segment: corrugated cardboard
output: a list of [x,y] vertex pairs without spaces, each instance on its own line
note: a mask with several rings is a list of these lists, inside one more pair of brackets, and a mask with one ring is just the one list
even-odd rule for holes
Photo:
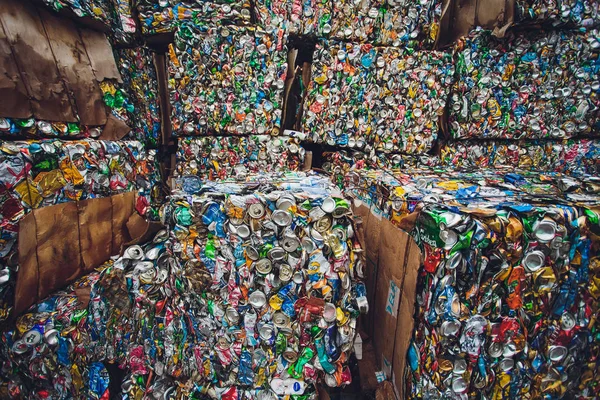
[[36,10],[29,2],[14,0],[1,0],[0,5],[0,20],[7,38],[12,48],[12,52],[23,81],[28,93],[33,114],[37,118],[50,121],[77,122],[76,116],[69,100],[67,89],[59,74],[55,60],[42,23]]
[[20,221],[18,242],[20,267],[15,288],[15,303],[12,318],[16,317],[31,305],[69,284],[81,276],[90,272],[114,255],[120,254],[125,246],[148,239],[161,228],[160,224],[147,222],[135,212],[135,191],[110,197],[76,202],[70,202],[34,210]]
[[[392,378],[392,372],[396,335],[396,331],[400,321],[408,316],[398,314],[401,298],[407,259],[406,252],[408,248],[409,240],[409,235],[399,230],[388,220],[381,220],[381,235],[379,253],[379,257],[374,304],[372,309],[374,313],[374,331],[373,336],[377,359],[381,369],[388,378]],[[407,317],[412,318],[412,315]]]
[[353,208],[354,214],[361,223],[357,224],[357,234],[364,236],[364,244],[368,262],[365,280],[370,308],[365,329],[372,332],[374,352],[377,359],[377,370],[384,371],[395,387],[397,399],[404,399],[404,368],[406,364],[406,354],[414,325],[413,319],[416,290],[416,282],[421,262],[421,254],[420,250],[410,235],[392,224],[389,220],[378,217],[365,205],[356,201]]
[[27,90],[23,82],[9,43],[0,21],[0,72],[0,102],[0,110],[2,110],[2,115],[11,118],[27,118],[31,116],[31,107],[29,102]]
[[102,97],[102,93],[96,80],[84,46],[74,23],[69,20],[58,18],[46,10],[39,9],[40,15],[48,37],[51,48],[61,75],[65,80],[67,87],[72,95],[81,124],[88,125],[104,125],[106,121],[106,111]]
[[111,46],[105,34],[88,29],[83,29],[80,32],[88,57],[97,80],[100,82],[107,79],[114,79],[120,82],[122,82],[120,74],[117,68]]

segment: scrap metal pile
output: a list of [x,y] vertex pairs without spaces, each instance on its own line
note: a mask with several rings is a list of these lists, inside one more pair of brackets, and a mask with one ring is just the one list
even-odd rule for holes
[[330,42],[317,46],[311,80],[308,86],[303,126],[315,142],[362,149],[367,143],[378,151],[423,154],[430,151],[438,135],[440,117],[443,113],[454,72],[451,55],[443,52],[409,52],[390,47],[374,47],[368,44],[354,44],[342,42]]
[[[595,337],[598,327],[595,316],[600,305],[600,259],[599,178],[587,176],[578,179],[558,173],[536,173],[512,169],[460,172],[449,170],[411,169],[399,171],[353,171],[347,175],[346,188],[399,225],[406,216],[416,213],[416,221],[411,233],[425,255],[418,279],[413,339],[407,355],[407,398],[514,398],[520,396],[559,398],[590,398],[600,395],[594,379],[600,348]],[[389,193],[388,197],[376,197],[375,193]]]
[[281,124],[283,93],[287,70],[287,60],[286,39],[259,29],[233,26],[217,26],[197,25],[189,23],[184,25],[177,31],[174,44],[170,45],[168,70],[170,99],[172,107],[172,122],[174,134],[182,136],[201,135],[216,133],[223,135],[278,134]]
[[[351,211],[341,192],[324,177],[290,172],[286,175],[252,176],[243,181],[208,182],[198,193],[175,193],[163,207],[160,214],[168,229],[158,233],[154,240],[142,246],[130,246],[122,256],[105,264],[101,269],[31,309],[17,320],[16,328],[3,334],[4,375],[9,377],[12,395],[101,398],[107,395],[109,376],[103,363],[116,363],[127,371],[120,389],[125,398],[138,398],[145,395],[162,398],[189,396],[225,399],[278,399],[290,394],[306,399],[316,398],[314,383],[323,380],[330,386],[346,385],[352,378],[347,364],[354,341],[357,317],[368,310],[365,287],[361,280],[364,272],[360,246],[355,237]],[[80,303],[75,292],[89,286],[90,300],[87,305]]]

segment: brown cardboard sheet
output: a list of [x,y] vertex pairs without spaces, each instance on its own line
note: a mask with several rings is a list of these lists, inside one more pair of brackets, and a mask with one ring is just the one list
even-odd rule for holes
[[0,103],[0,116],[12,118],[28,118],[32,115],[31,106],[29,102],[27,90],[23,81],[8,40],[4,31],[2,24],[0,22],[0,72]]
[[124,122],[116,117],[112,114],[109,114],[105,125],[99,138],[101,140],[120,140],[124,138],[132,129]]
[[15,303],[12,317],[15,317],[40,300],[71,283],[83,275],[90,272],[114,255],[121,254],[125,246],[147,240],[162,227],[160,224],[147,222],[135,212],[135,191],[111,197],[59,204],[34,210],[20,221],[18,242],[20,267],[15,288]]
[[[364,237],[367,266],[365,281],[369,303],[369,314],[362,319],[368,321],[364,327],[373,340],[373,347],[377,362],[376,371],[384,371],[396,389],[396,395],[391,397],[404,398],[404,370],[406,363],[406,353],[412,336],[417,277],[421,263],[421,253],[416,243],[410,235],[387,220],[377,216],[363,203],[355,202],[352,209],[358,222],[356,230],[359,237]],[[412,225],[407,221],[406,226]]]
[[405,272],[406,252],[410,238],[408,234],[398,229],[388,220],[381,220],[381,238],[380,242],[376,289],[373,307],[375,321],[373,337],[376,354],[381,370],[385,372],[387,377],[391,378],[392,372],[396,331],[399,320],[406,317],[398,314]]
[[87,52],[88,57],[97,81],[101,82],[107,79],[114,79],[120,82],[122,82],[120,74],[117,68],[111,46],[105,34],[101,32],[94,31],[89,29],[80,29],[80,34]]
[[0,5],[0,20],[9,43],[12,47],[14,57],[28,92],[33,115],[39,119],[51,121],[76,122],[77,118],[71,106],[67,90],[57,68],[56,63],[41,20],[35,8],[28,2],[13,0],[1,0]]
[[97,82],[84,46],[77,29],[72,21],[59,18],[47,11],[40,9],[39,11],[59,70],[74,100],[81,124],[86,125],[104,125],[106,121],[106,111],[102,97],[102,93]]

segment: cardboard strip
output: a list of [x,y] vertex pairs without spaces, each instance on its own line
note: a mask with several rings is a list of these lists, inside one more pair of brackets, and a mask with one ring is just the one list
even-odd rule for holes
[[405,259],[404,254],[409,236],[395,228],[389,220],[381,220],[381,234],[376,289],[374,301],[374,316],[377,326],[373,335],[375,348],[381,369],[385,372],[387,377],[391,377],[393,362],[395,338],[396,329],[398,324],[397,312],[400,299],[400,294],[405,267],[404,263]]
[[29,96],[33,114],[37,118],[49,121],[76,122],[77,118],[71,106],[67,90],[61,78],[43,26],[35,8],[28,2],[23,2],[15,0],[3,0],[0,4],[0,20],[9,43],[11,44],[17,67],[20,71]]
[[32,114],[31,108],[26,87],[24,83],[7,38],[1,20],[0,22],[0,69],[3,73],[0,74],[0,108],[2,116],[12,118],[29,118]]
[[98,85],[84,46],[76,26],[70,20],[60,19],[47,11],[40,9],[40,15],[48,37],[51,48],[61,75],[65,78],[66,84],[73,96],[81,124],[86,125],[104,125],[106,121],[106,112],[102,97],[102,93]]

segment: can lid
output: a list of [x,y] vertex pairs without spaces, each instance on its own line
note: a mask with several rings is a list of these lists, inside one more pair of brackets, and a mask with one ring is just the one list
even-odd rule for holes
[[499,358],[503,353],[503,346],[501,343],[497,342],[492,342],[489,347],[488,350],[488,354],[493,358]]
[[254,247],[249,245],[249,246],[246,247],[246,254],[249,259],[254,261],[258,260],[260,256],[258,250]]
[[292,252],[296,250],[300,247],[300,241],[295,237],[289,236],[284,238],[281,242],[281,247],[288,252]]
[[544,219],[535,226],[534,231],[535,236],[539,241],[544,242],[550,242],[556,236],[557,224],[552,220]]
[[458,377],[453,380],[452,385],[452,390],[456,393],[465,393],[468,387],[466,382],[462,377]]
[[325,232],[331,228],[332,226],[333,221],[331,216],[330,215],[326,215],[326,216],[320,219],[314,223],[314,227],[319,233]]
[[507,372],[513,369],[514,367],[514,360],[511,358],[503,358],[500,362],[500,367],[503,371]]
[[266,298],[265,294],[261,291],[256,291],[252,292],[249,296],[249,302],[253,307],[258,308],[262,308],[266,303]]
[[255,269],[261,274],[265,275],[272,271],[272,264],[270,260],[265,258],[255,261],[254,265]]
[[281,247],[276,246],[278,247],[274,247],[268,252],[268,256],[271,260],[276,261],[280,261],[286,258],[286,254],[285,250]]
[[545,262],[545,256],[543,252],[539,250],[534,250],[527,253],[524,258],[523,261],[524,266],[531,272],[535,272],[544,266]]
[[284,359],[290,363],[294,363],[298,358],[298,354],[293,349],[289,348],[287,348],[282,354]]
[[457,233],[452,230],[440,230],[439,236],[440,238],[444,243],[444,249],[446,250],[450,250],[458,241],[458,237]]
[[291,266],[287,264],[280,264],[279,267],[279,279],[284,282],[287,282],[291,280],[294,272]]
[[249,216],[254,219],[259,219],[263,217],[265,213],[265,209],[261,203],[254,203],[249,206],[248,211]]
[[236,231],[237,235],[244,239],[248,238],[250,235],[250,229],[247,225],[243,224],[245,225],[240,225],[236,227]]
[[441,332],[443,336],[457,336],[459,331],[461,327],[461,323],[459,321],[455,320],[447,320],[442,323],[441,330]]
[[274,329],[272,325],[268,324],[263,324],[259,329],[259,333],[260,337],[264,340],[269,340],[272,336],[274,332]]
[[329,197],[325,199],[324,198],[323,202],[320,207],[321,207],[321,209],[327,213],[331,213],[335,210],[336,206],[336,202],[335,201],[332,197]]
[[239,322],[239,315],[238,311],[234,308],[230,306],[226,309],[225,313],[225,317],[230,324],[235,325]]
[[279,328],[288,326],[290,321],[289,317],[288,317],[284,314],[281,312],[275,312],[272,317],[273,323],[275,326]]
[[12,351],[17,354],[21,354],[25,353],[28,349],[28,347],[26,343],[21,339],[14,341],[12,348]]
[[123,257],[125,259],[131,259],[140,260],[145,257],[144,256],[144,252],[140,245],[132,245],[126,249],[124,254]]
[[291,225],[292,221],[292,217],[291,214],[286,211],[281,210],[277,210],[273,212],[271,216],[271,220],[277,225],[281,227],[285,227]]
[[559,362],[563,360],[563,358],[567,355],[568,351],[566,347],[562,346],[550,346],[548,349],[548,357],[551,361],[555,362]]
[[22,339],[24,343],[28,346],[34,346],[40,343],[42,339],[42,334],[38,331],[33,329],[25,333]]
[[568,331],[572,330],[575,326],[576,322],[575,318],[571,313],[567,312],[564,312],[561,318],[561,328],[566,331]]
[[276,203],[277,209],[282,211],[286,211],[290,208],[296,204],[295,199],[292,195],[283,195],[278,199]]
[[453,373],[457,375],[462,375],[467,369],[467,362],[463,359],[456,359],[453,365]]

